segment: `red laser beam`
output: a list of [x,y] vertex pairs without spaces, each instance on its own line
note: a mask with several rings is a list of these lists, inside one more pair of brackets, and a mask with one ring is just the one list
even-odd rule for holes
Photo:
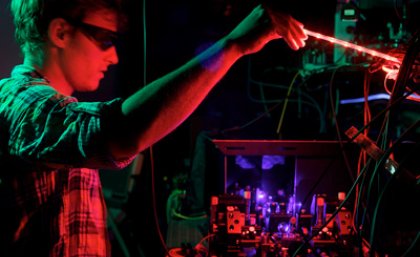
[[384,53],[380,52],[352,43],[332,37],[328,36],[305,29],[304,28],[305,33],[310,36],[320,39],[328,41],[332,43],[340,45],[346,48],[350,48],[355,50],[361,52],[368,54],[372,56],[377,57],[393,62],[400,64],[401,64],[401,60],[395,57],[388,55]]

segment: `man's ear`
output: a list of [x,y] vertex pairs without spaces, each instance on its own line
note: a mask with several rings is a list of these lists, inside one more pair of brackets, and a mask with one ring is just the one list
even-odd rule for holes
[[62,18],[54,18],[50,23],[48,29],[48,37],[52,44],[58,47],[63,47],[65,46],[66,38],[67,37],[70,30],[70,26],[67,22],[67,21]]

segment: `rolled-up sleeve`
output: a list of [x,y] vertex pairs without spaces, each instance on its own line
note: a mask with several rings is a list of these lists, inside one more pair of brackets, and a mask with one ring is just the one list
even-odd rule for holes
[[[30,85],[21,90],[9,105],[11,122],[10,138],[9,143],[10,154],[25,160],[54,168],[67,167],[110,168],[123,168],[131,162],[136,156],[128,156],[124,159],[115,160],[111,155],[109,149],[109,133],[104,132],[111,130],[106,126],[111,126],[113,118],[119,121],[119,117],[110,117],[114,115],[121,115],[121,98],[106,102],[78,102],[76,98],[62,96],[49,86],[41,85]],[[13,108],[20,108],[18,112],[13,112]]]

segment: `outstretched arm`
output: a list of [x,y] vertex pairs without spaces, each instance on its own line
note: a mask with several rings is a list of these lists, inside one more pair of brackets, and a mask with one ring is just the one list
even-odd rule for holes
[[[112,144],[113,155],[117,158],[141,151],[153,144],[172,131],[186,119],[197,107],[237,60],[245,55],[257,52],[265,46],[269,41],[282,37],[292,49],[296,50],[304,45],[305,35],[302,24],[295,20],[291,16],[273,12],[267,13],[262,6],[258,6],[227,35],[203,52],[177,69],[154,81],[135,93],[122,103],[122,113],[128,125],[122,126],[121,133]],[[270,20],[270,16],[276,18]]]

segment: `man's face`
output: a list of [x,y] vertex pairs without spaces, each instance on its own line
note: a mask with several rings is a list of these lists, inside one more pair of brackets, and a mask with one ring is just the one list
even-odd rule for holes
[[118,25],[116,13],[102,9],[89,14],[81,21],[68,21],[74,27],[75,31],[66,47],[61,52],[59,60],[64,78],[73,90],[81,92],[94,91],[98,88],[99,82],[103,77],[109,66],[118,62],[118,58],[114,42]]

